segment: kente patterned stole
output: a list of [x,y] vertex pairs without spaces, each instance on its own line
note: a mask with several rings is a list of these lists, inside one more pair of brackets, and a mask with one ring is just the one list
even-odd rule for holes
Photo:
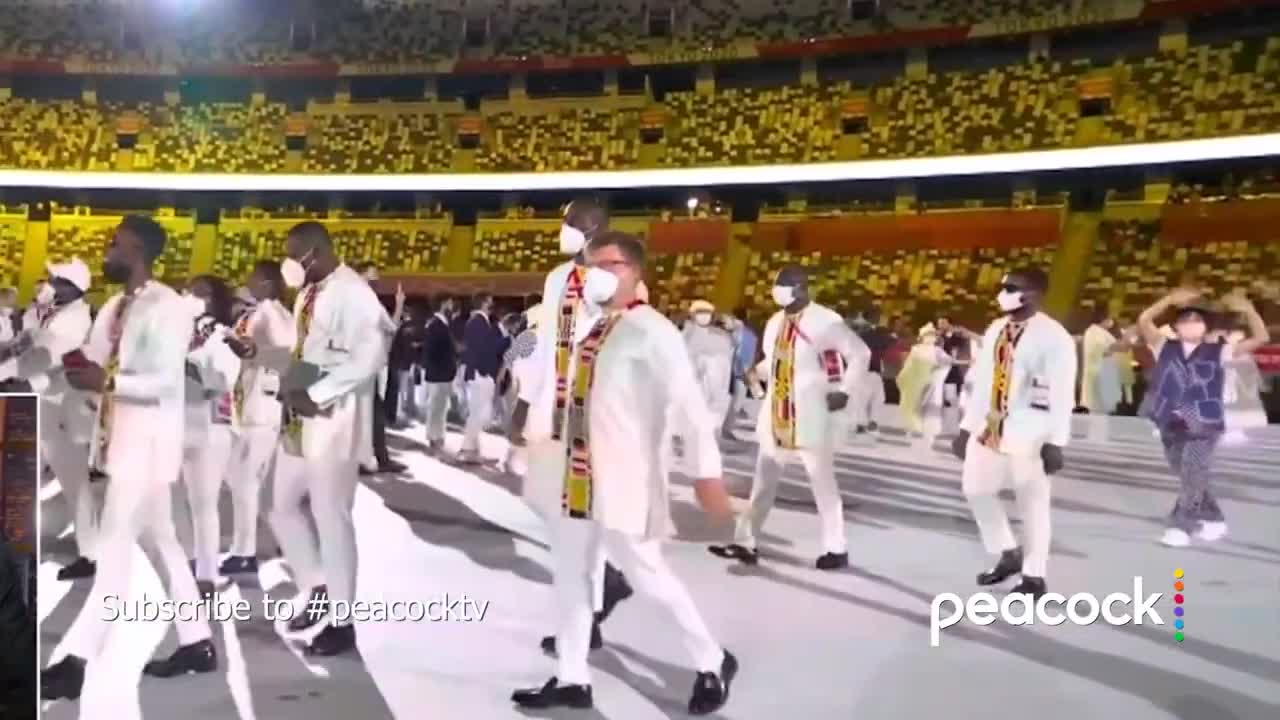
[[137,296],[150,285],[149,281],[132,292],[123,295],[112,318],[109,328],[110,351],[104,369],[105,377],[103,391],[98,405],[97,426],[98,433],[97,448],[93,470],[98,473],[105,474],[112,431],[115,382],[120,366],[120,353],[122,337],[127,313]]
[[[320,289],[320,284],[312,284],[305,289],[303,303],[297,318],[297,341],[291,357],[296,362],[301,360],[306,339],[312,322],[315,302]],[[289,410],[286,403],[284,414],[284,448],[287,453],[296,456],[302,456],[302,418]]]
[[555,368],[556,373],[555,404],[553,409],[552,438],[557,441],[563,440],[566,413],[569,407],[569,368],[572,357],[575,334],[575,322],[583,294],[585,270],[575,264],[568,276],[565,289],[561,297],[557,317],[557,326]]
[[591,519],[593,500],[593,471],[590,449],[590,430],[589,426],[590,396],[595,376],[595,362],[602,346],[625,312],[644,303],[636,300],[623,311],[610,313],[597,321],[587,336],[578,347],[574,377],[566,431],[568,435],[566,472],[562,495],[562,512],[569,518]]
[[1014,355],[1017,344],[1026,328],[1026,323],[1015,323],[1011,321],[1003,328],[996,341],[994,349],[994,364],[991,395],[991,408],[987,418],[987,426],[978,440],[989,448],[999,451],[1005,422],[1008,412],[1009,394],[1011,389]]
[[[239,371],[231,392],[231,416],[238,426],[243,423],[243,416],[244,406],[247,394],[247,369],[242,359]],[[237,338],[247,339],[249,335],[249,324],[256,310],[250,309],[243,313],[234,327],[233,332]]]
[[771,383],[773,387],[772,404],[772,427],[775,444],[782,449],[794,449],[796,445],[796,418],[794,393],[796,341],[800,335],[798,317],[785,315],[780,329],[775,339],[771,377]]

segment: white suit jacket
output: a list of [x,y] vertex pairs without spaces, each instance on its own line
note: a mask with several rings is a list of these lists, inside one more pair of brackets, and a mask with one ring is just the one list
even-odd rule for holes
[[[120,342],[119,369],[116,375],[110,447],[106,462],[108,474],[122,481],[171,482],[177,479],[181,465],[185,423],[185,364],[193,329],[190,308],[173,289],[153,279],[142,288],[128,309]],[[108,299],[97,315],[83,352],[90,361],[105,366],[111,351],[110,329],[123,295],[118,293]],[[98,426],[95,422],[91,450],[91,464],[98,461]]]
[[716,438],[720,425],[704,401],[680,332],[668,319],[647,304],[627,310],[599,349],[589,404],[589,438],[594,475],[593,518],[604,527],[635,536],[662,537],[672,532],[669,510],[670,455],[665,449],[674,427],[678,427],[685,440],[685,466],[694,478],[721,478],[721,458]]
[[[1060,323],[1042,312],[1031,317],[1015,349],[1007,415],[1004,425],[1001,453],[1038,453],[1042,444],[1067,445],[1070,439],[1077,370],[1076,346],[1072,337]],[[993,322],[985,333],[982,345],[974,357],[973,388],[965,407],[961,428],[976,436],[985,429],[990,411],[996,344],[1001,332],[1010,321],[1007,316]]]
[[[869,366],[870,352],[866,345],[845,323],[841,315],[828,308],[811,302],[798,314],[801,336],[796,339],[793,353],[794,365],[794,385],[792,390],[796,411],[796,444],[799,449],[817,449],[833,442],[838,423],[847,413],[847,409],[834,413],[828,410],[826,397],[829,392],[844,392],[852,399]],[[769,385],[757,419],[757,434],[762,445],[773,446],[772,408],[775,386],[771,376],[775,352],[775,344],[786,314],[780,310],[770,318],[763,333],[761,348],[764,358],[757,366],[758,377]],[[836,352],[843,360],[843,370],[834,384],[830,379],[822,357],[825,352]]]
[[94,417],[90,407],[92,396],[72,388],[67,384],[62,366],[62,356],[84,345],[88,337],[92,323],[89,306],[82,298],[53,310],[42,324],[36,312],[28,311],[24,319],[24,332],[30,332],[33,346],[17,359],[17,375],[29,383],[33,392],[41,396],[41,423],[43,427],[56,427],[75,443],[89,442]]
[[224,326],[218,326],[201,347],[189,352],[187,359],[198,371],[201,379],[199,383],[187,376],[185,392],[186,412],[185,448],[189,450],[201,448],[207,443],[208,432],[218,405],[232,388],[241,366],[241,362],[224,340],[230,330]]
[[[524,435],[529,441],[545,440],[551,438],[556,392],[556,358],[561,304],[570,273],[577,264],[571,260],[553,269],[545,279],[539,318],[537,320],[537,341],[534,354],[526,361],[518,398],[529,405]],[[580,300],[576,306],[575,344],[588,334],[594,321],[600,317],[601,311]],[[571,356],[568,373],[573,373],[574,361]],[[642,283],[637,292],[648,294]]]
[[279,300],[260,301],[252,310],[247,332],[258,350],[253,357],[244,359],[241,363],[245,393],[242,423],[240,418],[233,418],[233,425],[237,431],[247,427],[279,428],[281,421],[280,377],[288,369],[297,334],[296,322],[290,313]]
[[[327,412],[320,416],[303,419],[302,453],[305,458],[366,462],[373,457],[372,432],[375,393],[379,374],[387,362],[388,340],[384,328],[385,310],[364,278],[344,264],[323,281],[316,300],[308,333],[303,341],[302,360],[317,365],[325,376],[308,389],[311,399]],[[307,293],[304,289],[298,293],[294,311],[295,318],[300,312]]]

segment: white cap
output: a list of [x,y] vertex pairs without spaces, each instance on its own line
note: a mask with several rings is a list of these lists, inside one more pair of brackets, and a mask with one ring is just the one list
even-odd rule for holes
[[46,267],[50,277],[57,277],[69,281],[82,292],[88,292],[91,285],[91,273],[87,265],[77,257],[65,263],[47,263]]

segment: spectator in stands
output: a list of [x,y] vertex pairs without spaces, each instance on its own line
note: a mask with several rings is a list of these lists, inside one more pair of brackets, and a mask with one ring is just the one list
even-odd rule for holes
[[464,380],[466,387],[468,409],[462,446],[457,459],[473,465],[482,461],[478,438],[491,418],[497,377],[503,355],[510,341],[493,324],[494,297],[486,294],[476,298],[464,331],[462,363],[464,367]]
[[437,311],[427,322],[423,338],[423,352],[421,357],[424,379],[427,386],[427,395],[425,411],[427,444],[430,452],[438,452],[443,448],[445,433],[445,424],[454,381],[458,370],[458,353],[451,325],[458,312],[457,299],[446,297],[440,300]]
[[854,409],[857,433],[869,431],[874,432],[878,430],[877,418],[885,402],[885,385],[883,377],[883,364],[885,354],[896,341],[896,336],[880,324],[880,311],[873,307],[862,312],[856,330],[870,351],[869,374],[860,387],[860,397],[856,399]]

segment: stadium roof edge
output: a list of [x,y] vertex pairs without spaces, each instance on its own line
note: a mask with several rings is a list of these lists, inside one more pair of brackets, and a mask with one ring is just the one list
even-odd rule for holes
[[596,171],[492,173],[371,174],[255,174],[0,170],[0,187],[208,192],[407,192],[592,190],[794,184],[864,180],[881,180],[1113,168],[1263,157],[1280,155],[1280,133],[1204,139],[992,154],[800,164]]

